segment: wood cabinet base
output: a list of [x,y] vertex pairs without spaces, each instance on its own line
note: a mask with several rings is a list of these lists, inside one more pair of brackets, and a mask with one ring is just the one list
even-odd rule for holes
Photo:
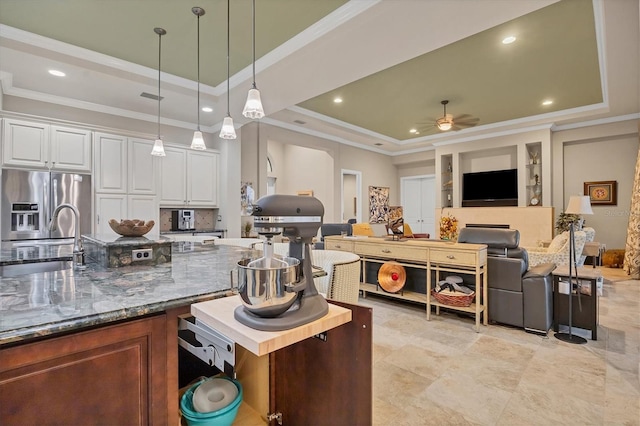
[[166,320],[164,314],[147,318],[0,350],[0,425],[51,424],[123,424],[132,425],[165,424],[167,420],[167,404],[166,381],[167,375]]

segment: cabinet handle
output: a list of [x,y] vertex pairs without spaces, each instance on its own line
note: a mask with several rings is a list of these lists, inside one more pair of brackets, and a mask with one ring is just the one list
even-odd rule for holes
[[335,245],[335,247],[339,249],[340,248],[342,247],[339,245]]
[[447,255],[446,257],[449,259],[453,259],[456,257],[453,255]]
[[391,251],[387,249],[383,249],[382,252],[385,253],[391,253]]

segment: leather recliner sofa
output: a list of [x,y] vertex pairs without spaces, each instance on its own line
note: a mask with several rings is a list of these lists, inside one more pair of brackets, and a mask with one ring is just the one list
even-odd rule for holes
[[458,237],[458,243],[469,243],[484,244],[488,246],[488,263],[487,268],[489,321],[522,327],[526,330],[546,334],[553,324],[553,281],[552,272],[555,268],[555,264],[551,263],[541,264],[529,269],[527,250],[519,246],[520,235],[518,230],[474,227],[462,229]]

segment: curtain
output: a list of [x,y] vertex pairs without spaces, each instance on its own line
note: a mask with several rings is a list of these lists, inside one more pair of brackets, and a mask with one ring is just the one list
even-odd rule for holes
[[639,151],[635,169],[634,180],[632,188],[632,194],[629,215],[626,244],[625,248],[624,271],[635,278],[640,276],[640,151]]

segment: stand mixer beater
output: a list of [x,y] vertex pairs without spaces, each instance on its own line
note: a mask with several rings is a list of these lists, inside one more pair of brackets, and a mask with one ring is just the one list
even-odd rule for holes
[[[322,223],[324,208],[321,202],[313,197],[285,195],[271,195],[260,198],[251,208],[256,231],[267,238],[264,244],[263,257],[256,259],[244,259],[238,262],[239,284],[238,288],[243,304],[234,310],[234,319],[247,326],[258,330],[275,331],[290,329],[313,321],[328,314],[328,305],[324,297],[318,293],[314,283],[311,254],[311,245]],[[281,233],[290,239],[289,257],[280,257],[273,254],[272,237]]]

